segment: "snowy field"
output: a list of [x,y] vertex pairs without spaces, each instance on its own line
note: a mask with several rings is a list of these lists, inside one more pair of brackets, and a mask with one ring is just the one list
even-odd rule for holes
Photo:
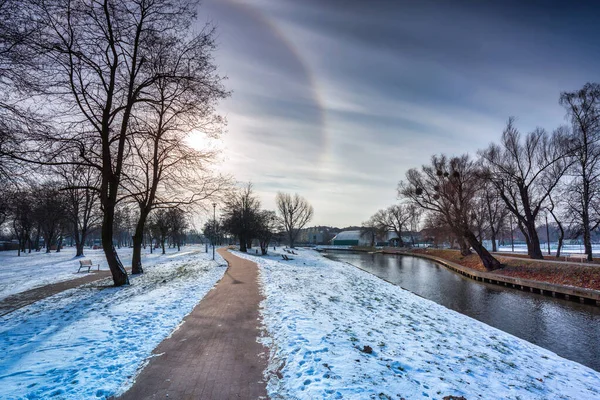
[[[173,332],[184,318],[224,274],[227,263],[217,254],[217,261],[209,260],[212,255],[190,250],[186,246],[180,253],[153,257],[145,262],[145,274],[130,278],[132,285],[119,288],[112,287],[110,278],[63,292],[18,310],[0,318],[0,399],[104,399],[124,391],[132,384],[137,372],[156,346]],[[40,262],[35,264],[38,269],[46,268]]]
[[600,399],[600,373],[558,356],[553,353],[422,298],[349,265],[328,260],[312,250],[297,250],[293,261],[283,261],[280,256],[260,257],[238,254],[259,263],[265,299],[262,312],[268,336],[263,339],[272,352],[269,368],[271,372],[279,371],[280,379],[273,373],[269,374],[268,391],[272,399],[391,399],[442,398],[449,395],[464,396],[468,399]]
[[[80,259],[90,259],[94,264],[94,270],[98,269],[96,264],[100,264],[100,270],[108,270],[108,265],[105,259],[103,250],[97,250],[85,249],[83,258],[75,258],[76,251],[75,247],[67,247],[56,253],[34,252],[17,256],[17,251],[0,251],[0,301],[8,296],[42,286],[81,277],[87,273],[77,273]],[[194,251],[204,251],[204,246],[189,246],[182,248],[181,252],[177,252],[175,248],[167,250],[167,255],[161,255],[160,250],[150,254],[149,248],[142,250],[142,265],[151,265],[157,262],[162,262],[170,257],[176,257]],[[130,267],[132,254],[132,248],[122,248],[117,251],[125,267]]]

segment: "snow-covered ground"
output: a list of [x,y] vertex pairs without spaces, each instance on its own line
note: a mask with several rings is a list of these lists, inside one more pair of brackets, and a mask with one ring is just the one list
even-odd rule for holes
[[464,396],[468,399],[600,399],[600,373],[425,299],[349,265],[328,260],[312,250],[297,250],[293,261],[283,261],[277,253],[269,257],[258,257],[236,253],[258,263],[265,297],[262,312],[267,333],[265,344],[272,349],[269,371],[279,371],[280,380],[274,373],[269,374],[268,391],[272,399],[333,399],[338,398],[361,399],[413,399],[420,398],[441,399],[447,395]]
[[[75,258],[76,251],[74,247],[66,247],[58,253],[33,252],[28,254],[24,253],[17,257],[17,251],[0,251],[0,300],[8,296],[42,286],[85,276],[83,272],[77,273],[80,259],[91,259],[94,265],[94,271],[97,267],[100,263],[100,270],[109,270],[103,250],[85,249],[84,258]],[[175,248],[167,250],[167,254],[163,256],[159,250],[150,255],[149,248],[142,250],[143,257],[142,262],[144,266],[164,261],[170,257],[177,257],[190,251],[204,251],[204,246],[191,246],[182,248],[181,252],[177,252]],[[124,266],[129,267],[131,263],[132,248],[122,248],[117,251]]]
[[[585,250],[582,245],[574,245],[568,244],[562,246],[561,250],[561,254],[583,254]],[[527,254],[527,248],[526,244],[515,244],[514,249],[514,253],[520,253]],[[506,246],[498,246],[498,252],[512,252],[512,245]],[[594,255],[600,253],[600,245],[596,244],[592,244],[592,251]],[[557,248],[557,243],[550,242],[551,252],[555,256]],[[546,254],[547,250],[547,246],[546,242],[541,244],[541,249],[544,255]]]
[[[105,398],[122,392],[132,384],[137,372],[156,346],[174,331],[185,317],[224,274],[226,263],[217,253],[217,261],[210,260],[211,254],[191,250],[186,247],[179,253],[153,257],[145,262],[145,274],[131,278],[132,285],[118,288],[112,287],[110,278],[63,292],[13,312],[0,318],[0,399],[78,399]],[[39,269],[45,268],[40,261]]]

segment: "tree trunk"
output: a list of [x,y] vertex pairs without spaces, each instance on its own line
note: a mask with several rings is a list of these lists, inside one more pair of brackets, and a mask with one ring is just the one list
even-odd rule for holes
[[51,245],[53,238],[52,236],[49,236],[45,247],[46,247],[46,253],[50,253],[51,251]]
[[101,231],[101,240],[104,253],[112,275],[113,281],[115,286],[121,286],[129,283],[128,276],[118,256],[113,244],[113,231],[115,202],[106,201],[104,205],[103,221]]
[[531,221],[526,224],[526,227],[529,239],[528,244],[529,251],[529,255],[531,259],[544,259],[541,249],[539,238],[535,226],[535,222]]
[[132,267],[132,274],[139,274],[144,273],[141,260],[141,251],[143,243],[144,237],[144,229],[148,214],[145,210],[140,210],[140,214],[133,237],[132,236],[133,242]]
[[459,236],[457,238],[458,243],[460,247],[460,251],[462,256],[467,256],[473,253],[470,250],[469,245],[463,237]]
[[241,235],[239,236],[240,250],[242,252],[247,252],[247,244],[245,236]]
[[493,252],[497,252],[496,236],[496,232],[494,228],[492,226],[491,228],[491,232],[492,250]]
[[57,242],[57,246],[56,253],[58,253],[60,252],[63,240],[63,238],[62,234],[61,234],[58,239]]
[[165,238],[161,238],[161,244],[162,250],[162,254],[166,254],[165,244],[166,240]]
[[584,244],[584,248],[588,262],[593,260],[592,251],[591,236],[589,226],[589,217],[588,219],[588,223],[584,222],[583,239]]
[[76,243],[76,257],[83,257],[84,255],[84,242],[82,241],[78,242],[80,243]]
[[489,253],[481,243],[470,230],[463,233],[466,240],[473,248],[480,258],[486,270],[490,271],[501,268],[502,264]]

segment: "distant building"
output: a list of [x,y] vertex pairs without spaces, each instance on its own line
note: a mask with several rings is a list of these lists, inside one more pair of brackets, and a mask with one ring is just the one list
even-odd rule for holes
[[359,230],[351,230],[349,231],[343,231],[337,234],[331,241],[331,245],[348,246],[370,246],[370,238],[366,235],[362,237]]

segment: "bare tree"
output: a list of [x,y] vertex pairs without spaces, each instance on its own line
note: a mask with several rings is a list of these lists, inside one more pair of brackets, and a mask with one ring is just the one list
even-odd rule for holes
[[197,203],[206,200],[215,200],[215,196],[229,186],[228,180],[212,173],[208,167],[216,162],[217,154],[214,150],[198,150],[188,144],[188,135],[194,130],[202,131],[214,138],[218,137],[224,121],[215,113],[216,101],[227,96],[221,84],[221,79],[216,73],[216,68],[211,58],[211,53],[214,49],[214,29],[207,28],[191,39],[186,41],[172,39],[159,41],[149,60],[152,75],[157,77],[146,90],[145,96],[148,101],[140,105],[137,113],[131,124],[131,130],[137,133],[131,141],[134,155],[131,159],[123,183],[126,195],[133,198],[139,209],[139,217],[133,239],[132,274],[142,273],[141,251],[146,220],[151,210],[158,207],[169,208]]
[[266,255],[268,252],[268,248],[269,244],[274,237],[282,228],[282,220],[276,215],[275,211],[261,210],[258,214],[257,222],[258,226],[256,235],[260,246],[262,255]]
[[50,252],[53,245],[56,244],[57,252],[60,251],[62,234],[65,227],[67,205],[64,193],[60,189],[60,184],[56,181],[52,182],[47,182],[34,189],[33,194],[35,201],[33,213],[39,225],[46,249],[46,253]]
[[386,227],[381,225],[375,218],[373,215],[372,217],[365,221],[361,224],[360,233],[360,238],[365,237],[369,238],[370,242],[370,246],[373,247],[376,245],[378,237],[385,237],[388,231]]
[[58,167],[57,172],[62,178],[61,187],[66,199],[66,204],[67,218],[70,222],[72,234],[76,247],[76,257],[84,256],[84,248],[87,237],[90,231],[96,227],[101,221],[102,217],[99,208],[98,199],[99,193],[98,189],[100,178],[96,170],[82,166],[70,164]]
[[169,231],[173,245],[177,247],[177,251],[180,251],[182,245],[185,238],[185,231],[188,227],[188,223],[186,219],[185,211],[180,208],[172,208],[167,211],[167,216],[169,223]]
[[474,209],[475,202],[478,197],[481,186],[481,179],[478,166],[466,155],[451,158],[441,155],[432,157],[430,165],[423,165],[420,171],[413,169],[409,170],[406,175],[406,180],[399,183],[398,190],[399,196],[409,199],[424,209],[439,214],[453,230],[461,245],[461,254],[466,255],[470,254],[469,245],[475,250],[481,259],[484,266],[487,270],[493,270],[501,267],[501,263],[489,253],[477,238],[472,229],[475,218]]
[[18,241],[18,256],[25,251],[26,243],[31,240],[31,235],[35,226],[34,215],[34,204],[33,195],[30,190],[21,189],[10,193],[8,197],[10,204],[9,208],[8,208],[12,222],[12,229]]
[[410,223],[412,218],[414,218],[414,213],[411,213],[410,206],[403,204],[396,204],[398,205],[393,205],[385,209],[380,210],[371,217],[375,225],[379,227],[383,231],[387,232],[392,231],[398,236],[398,245],[403,248],[404,244],[402,237],[402,234]]
[[562,92],[560,98],[560,103],[566,110],[571,123],[572,131],[571,137],[575,162],[573,172],[575,178],[571,183],[569,189],[569,210],[577,218],[582,236],[587,259],[591,262],[592,258],[591,232],[600,225],[600,215],[594,212],[600,202],[598,196],[600,192],[600,84],[594,83],[587,83],[582,89],[572,92]]
[[150,218],[150,229],[153,231],[152,236],[157,239],[160,245],[162,250],[162,254],[166,254],[166,242],[170,234],[171,225],[170,220],[167,209],[158,209],[153,212]]
[[66,1],[52,2],[6,0],[20,3],[20,15],[26,16],[24,23],[32,22],[38,29],[28,36],[25,47],[36,55],[31,79],[43,83],[43,89],[36,92],[53,117],[54,130],[36,138],[45,142],[39,157],[27,156],[26,161],[53,164],[72,163],[71,159],[61,159],[62,155],[77,156],[77,163],[97,169],[101,176],[100,199],[103,215],[101,236],[103,248],[116,286],[128,283],[128,277],[113,246],[113,226],[117,201],[126,160],[130,153],[129,141],[131,137],[130,121],[138,105],[147,101],[146,95],[154,83],[163,76],[152,67],[153,54],[166,42],[179,43],[186,40],[195,16],[196,2],[191,0],[152,1],[148,0],[129,0],[89,2]]
[[479,152],[486,170],[486,178],[496,189],[496,193],[504,202],[509,211],[516,217],[519,229],[523,234],[527,244],[529,256],[534,259],[543,259],[538,235],[536,229],[536,220],[548,197],[557,186],[569,166],[568,150],[564,133],[560,128],[551,135],[539,128],[528,134],[523,140],[521,134],[514,125],[514,119],[510,118],[503,133],[500,145],[491,144],[486,150]]
[[489,236],[492,243],[492,251],[497,253],[497,242],[498,236],[506,220],[508,214],[508,210],[501,198],[497,195],[495,189],[486,181],[481,198],[481,202],[484,208],[483,214],[485,217],[490,236]]
[[300,230],[312,219],[314,211],[312,205],[304,198],[297,194],[291,195],[286,193],[278,192],[276,196],[276,205],[283,222],[283,225],[287,235],[290,247],[293,248]]
[[255,195],[252,189],[252,184],[248,182],[245,186],[229,195],[225,202],[223,213],[223,226],[224,230],[232,234],[239,240],[240,246],[240,251],[246,252],[249,244],[256,236],[258,225],[257,221],[260,208],[260,202]]

